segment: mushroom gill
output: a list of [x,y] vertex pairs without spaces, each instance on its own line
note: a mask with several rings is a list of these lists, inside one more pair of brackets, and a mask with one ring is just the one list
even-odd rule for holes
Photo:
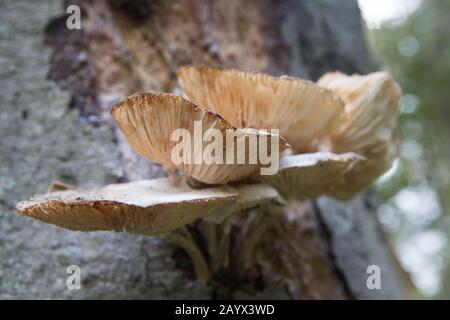
[[271,129],[276,127],[292,147],[295,152],[311,152],[316,150],[318,142],[335,127],[340,123],[344,103],[329,90],[319,86],[312,82],[299,78],[283,76],[279,78],[263,74],[246,72],[230,69],[184,66],[177,73],[180,85],[184,94],[188,99],[213,111],[219,113],[234,126]]
[[366,75],[346,75],[340,72],[332,72],[324,75],[318,80],[318,84],[331,90],[345,102],[345,111],[344,120],[332,130],[322,145],[322,149],[330,150],[337,153],[352,152],[365,156],[367,160],[349,176],[348,193],[355,193],[365,189],[377,178],[390,168],[398,153],[398,143],[395,132],[399,102],[401,91],[400,87],[390,76],[387,72],[377,72]]
[[[152,161],[164,165],[170,169],[179,169],[187,175],[201,182],[208,184],[221,184],[233,181],[244,180],[264,165],[256,158],[263,147],[268,153],[275,152],[281,153],[288,146],[282,137],[265,131],[248,128],[237,128],[232,126],[218,114],[202,109],[193,103],[178,96],[167,94],[138,93],[128,97],[114,106],[112,110],[112,114],[130,144],[139,154]],[[212,155],[210,163],[203,158],[205,153]],[[272,143],[275,139],[278,150],[271,150]],[[217,141],[217,149],[212,147]],[[232,161],[227,158],[231,155]]]

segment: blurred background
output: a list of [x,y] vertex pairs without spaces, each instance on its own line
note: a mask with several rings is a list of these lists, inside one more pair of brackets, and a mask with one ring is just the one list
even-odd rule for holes
[[445,0],[424,1],[420,0],[385,0],[379,1],[359,0],[359,5],[366,24],[366,32],[369,45],[382,68],[388,70],[400,84],[403,90],[398,133],[402,144],[401,155],[392,169],[379,179],[377,191],[381,205],[378,212],[380,220],[391,237],[394,248],[405,269],[410,272],[414,283],[418,289],[416,298],[450,298],[450,253],[449,246],[450,224],[450,139],[450,111],[450,12],[450,2]]

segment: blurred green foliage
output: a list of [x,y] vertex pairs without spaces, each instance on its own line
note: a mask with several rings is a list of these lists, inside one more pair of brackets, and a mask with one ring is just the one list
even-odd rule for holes
[[[403,90],[398,134],[402,145],[400,158],[393,176],[379,183],[378,193],[383,204],[380,208],[380,218],[392,235],[397,252],[405,266],[411,273],[415,282],[422,290],[417,294],[442,298],[450,298],[450,253],[448,240],[450,236],[450,69],[450,0],[425,0],[419,9],[400,25],[384,25],[381,29],[368,29],[369,44],[378,55],[379,60],[400,84]],[[434,272],[436,280],[429,274]]]

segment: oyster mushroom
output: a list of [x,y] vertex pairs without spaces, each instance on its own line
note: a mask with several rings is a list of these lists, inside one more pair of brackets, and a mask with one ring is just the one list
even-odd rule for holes
[[296,153],[315,151],[318,143],[328,132],[340,123],[344,105],[342,101],[333,94],[331,90],[319,86],[312,82],[299,78],[282,76],[278,78],[263,74],[246,72],[230,69],[184,66],[177,73],[180,85],[186,97],[192,101],[222,115],[231,124],[238,127],[266,128],[276,128],[280,130],[280,134],[286,139]]
[[[258,208],[256,223],[241,251],[247,266],[255,245],[265,231],[264,213],[279,213],[286,200],[328,195],[344,200],[365,189],[390,166],[397,152],[395,125],[400,89],[387,73],[380,72],[364,76],[348,76],[337,72],[324,75],[317,84],[297,78],[289,77],[277,78],[261,74],[210,68],[184,67],[177,73],[185,95],[206,110],[183,98],[168,94],[135,94],[114,105],[112,114],[132,147],[141,155],[173,171],[178,169],[187,176],[172,176],[168,178],[111,185],[89,191],[75,190],[60,182],[53,183],[48,193],[19,203],[16,208],[24,215],[68,229],[84,231],[109,230],[164,237],[185,249],[191,257],[199,279],[204,282],[210,278],[210,270],[217,271],[220,266],[227,266],[230,240],[230,217],[236,214]],[[252,157],[262,150],[281,158],[278,173],[271,175],[261,174],[267,164],[259,158],[252,162]],[[186,225],[199,220],[210,261],[209,266]],[[279,134],[269,133],[265,129],[278,129],[292,146],[294,154],[287,155],[288,144]],[[182,144],[172,136],[181,129]],[[217,140],[225,143],[212,148],[210,142]],[[244,143],[240,145],[244,152],[238,152],[240,137]],[[205,161],[205,153],[211,157],[215,161]],[[228,131],[234,133],[228,141]],[[231,150],[232,161],[227,161]],[[188,140],[188,136],[194,136],[194,141]],[[196,140],[197,133],[202,137]]]
[[[306,188],[295,182],[288,187],[286,172],[294,172],[292,166],[275,176],[261,176],[260,179],[268,183],[278,181],[275,186],[280,187],[282,182],[286,188],[298,188],[298,197],[316,196],[327,194],[343,199],[348,199],[358,192],[362,191],[390,167],[397,154],[397,144],[395,136],[396,115],[400,90],[394,80],[385,72],[378,72],[363,76],[356,75],[348,76],[338,72],[325,74],[316,84],[299,78],[285,76],[278,78],[256,73],[248,73],[230,69],[184,66],[178,72],[178,77],[185,96],[195,102],[206,106],[212,111],[221,113],[232,124],[238,126],[248,125],[257,128],[279,128],[281,134],[292,147],[292,153],[298,154],[327,151],[337,154],[352,152],[361,156],[366,160],[355,160],[358,164],[344,175],[331,173],[327,179],[336,191],[331,192],[328,186],[318,184],[313,188]],[[301,166],[301,172],[316,171],[314,166]],[[334,160],[317,165],[338,164]],[[331,183],[332,178],[341,180]],[[352,163],[345,160],[346,165]],[[321,158],[320,154],[313,157]]]
[[398,142],[396,136],[396,126],[401,88],[390,76],[387,72],[377,72],[366,75],[346,75],[340,72],[332,72],[324,75],[318,80],[318,84],[332,90],[345,102],[345,111],[344,120],[331,131],[321,147],[336,153],[353,152],[365,156],[367,160],[350,175],[347,190],[351,194],[365,189],[372,184],[374,180],[390,168],[398,153]]
[[99,230],[120,231],[139,234],[154,235],[163,235],[208,214],[221,207],[230,204],[238,198],[238,190],[227,186],[199,189],[190,188],[182,177],[166,178],[108,185],[99,189],[58,191],[35,196],[29,200],[18,203],[17,208],[22,214],[66,229],[80,231],[95,231]]
[[313,198],[323,195],[327,195],[344,200],[350,198],[353,194],[347,192],[348,188],[347,184],[349,175],[353,174],[354,170],[363,165],[366,159],[362,156],[352,153],[336,154],[328,152],[316,152],[318,153],[291,155],[283,157],[280,162],[280,168],[278,174],[269,176],[261,176],[261,180],[276,188],[285,199],[290,199],[294,198],[298,199]]
[[20,213],[29,217],[70,230],[81,231],[112,231],[148,235],[155,235],[165,238],[186,250],[192,259],[199,281],[206,282],[210,277],[209,266],[188,230],[182,227],[198,219],[211,215],[217,217],[205,222],[210,233],[206,235],[209,255],[215,262],[221,255],[226,260],[227,256],[224,251],[228,244],[228,234],[225,234],[221,243],[217,244],[217,236],[210,234],[214,227],[208,221],[220,223],[225,219],[224,212],[228,216],[253,208],[260,205],[279,204],[281,200],[277,192],[269,186],[255,184],[233,187],[227,185],[198,189],[194,189],[187,184],[185,177],[174,177],[108,185],[99,189],[87,190],[70,190],[50,192],[44,195],[37,195],[26,201],[19,202],[16,207]]
[[[202,109],[193,103],[180,97],[169,94],[153,94],[137,93],[125,99],[114,106],[112,110],[112,114],[132,147],[141,155],[154,162],[161,164],[170,169],[178,169],[194,179],[207,184],[220,184],[244,179],[259,169],[263,165],[256,157],[264,147],[269,153],[276,151],[271,149],[273,141],[278,154],[288,147],[284,139],[275,134],[249,128],[237,128],[232,126],[218,114]],[[205,152],[209,155],[213,154],[213,161],[205,161]],[[218,148],[210,148],[216,141]],[[249,148],[239,146],[242,141]],[[253,139],[254,143],[247,142]]]

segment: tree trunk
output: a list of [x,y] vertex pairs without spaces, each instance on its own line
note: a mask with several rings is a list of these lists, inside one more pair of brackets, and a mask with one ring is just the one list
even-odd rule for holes
[[[150,0],[89,0],[76,2],[82,9],[81,30],[67,30],[65,6],[60,0],[50,0],[39,6],[15,0],[1,0],[0,21],[0,71],[2,112],[0,127],[0,174],[0,298],[181,298],[192,299],[265,297],[276,298],[317,299],[334,298],[341,299],[404,298],[407,294],[401,271],[385,240],[376,216],[376,203],[366,194],[345,203],[326,198],[306,202],[292,201],[285,208],[283,214],[273,217],[252,252],[252,264],[242,273],[232,266],[228,272],[205,285],[195,282],[190,262],[182,251],[158,238],[112,233],[77,233],[42,224],[15,214],[14,203],[35,193],[44,191],[52,179],[60,179],[84,187],[98,186],[115,181],[132,180],[164,176],[162,169],[138,157],[116,129],[109,112],[111,105],[122,97],[137,91],[178,92],[175,71],[184,64],[224,66],[279,75],[286,74],[315,80],[324,72],[332,70],[366,73],[374,69],[363,39],[357,1],[304,1],[284,0],[216,1],[200,0],[172,1]],[[77,264],[81,269],[82,290],[66,290],[66,267]],[[370,264],[381,268],[381,289],[369,289],[366,284]],[[246,233],[241,226],[232,229],[234,240]],[[243,216],[244,224],[255,217],[256,212]]]

